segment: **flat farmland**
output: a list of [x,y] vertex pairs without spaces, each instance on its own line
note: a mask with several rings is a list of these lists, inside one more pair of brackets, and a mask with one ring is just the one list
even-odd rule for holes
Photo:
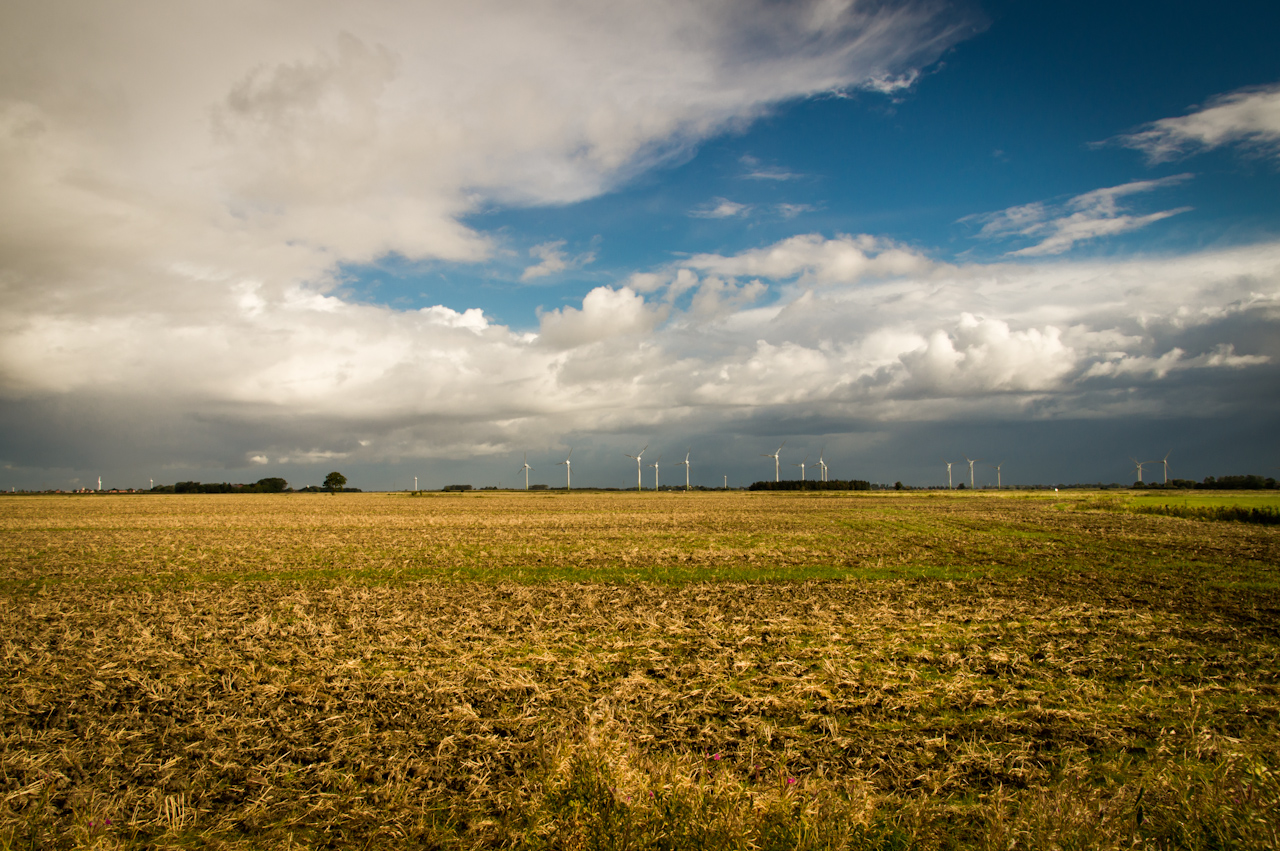
[[1277,847],[1280,797],[1280,528],[1130,513],[1092,494],[610,493],[534,493],[0,497],[0,653],[0,848],[936,848]]

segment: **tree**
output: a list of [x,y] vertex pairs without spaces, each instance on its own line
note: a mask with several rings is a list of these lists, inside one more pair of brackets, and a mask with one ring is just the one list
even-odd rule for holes
[[345,486],[347,481],[346,477],[339,472],[335,471],[328,474],[323,483],[324,488],[332,493],[342,490]]

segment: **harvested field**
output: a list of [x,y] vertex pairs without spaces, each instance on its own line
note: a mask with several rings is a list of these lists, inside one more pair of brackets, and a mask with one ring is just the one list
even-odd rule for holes
[[0,848],[524,847],[615,848],[1277,847],[1280,801],[1280,529],[1093,509],[1078,496],[811,494],[549,494],[0,498],[3,683],[0,693]]

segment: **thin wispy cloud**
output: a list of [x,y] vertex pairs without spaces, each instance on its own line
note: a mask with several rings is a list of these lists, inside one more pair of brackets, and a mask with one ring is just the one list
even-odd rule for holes
[[997,212],[967,216],[961,222],[982,223],[978,238],[1001,240],[1028,238],[1036,240],[1034,244],[1007,252],[1009,256],[1038,256],[1062,254],[1081,242],[1134,231],[1192,209],[1185,206],[1142,215],[1132,215],[1120,205],[1121,198],[1175,185],[1191,178],[1192,174],[1182,174],[1154,180],[1137,181],[1084,193],[1060,203],[1037,202],[1013,207]]
[[1230,145],[1235,145],[1274,157],[1280,157],[1280,84],[1263,87],[1245,89],[1219,96],[1202,108],[1183,116],[1167,118],[1153,122],[1138,132],[1116,137],[1115,142],[1142,151],[1153,164],[1176,159],[1199,152]]
[[919,80],[920,72],[916,69],[912,69],[904,73],[895,75],[887,74],[874,77],[860,84],[859,88],[868,91],[872,91],[887,95],[896,95],[910,89]]
[[717,198],[707,204],[689,211],[688,216],[697,218],[717,219],[739,217],[748,215],[752,209],[751,205],[736,202],[723,198]]
[[785,219],[790,219],[807,212],[810,212],[816,209],[815,205],[800,203],[783,203],[775,206],[777,213]]
[[742,177],[746,179],[770,181],[785,181],[794,180],[804,176],[784,167],[764,165],[759,159],[750,155],[745,155],[739,159],[745,169]]
[[539,263],[525,268],[521,276],[522,282],[553,275],[589,264],[596,259],[593,251],[571,256],[564,251],[565,239],[536,245],[530,248],[529,254],[539,259]]

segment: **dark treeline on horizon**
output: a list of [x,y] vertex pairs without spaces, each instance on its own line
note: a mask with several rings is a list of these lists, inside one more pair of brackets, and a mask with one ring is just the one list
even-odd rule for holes
[[[200,494],[240,493],[311,493],[330,492],[326,488],[314,485],[297,489],[291,488],[285,479],[277,477],[262,478],[253,484],[205,483],[197,481],[188,481],[178,482],[172,485],[158,485],[145,492],[152,493]],[[342,487],[341,492],[363,492],[358,488]]]
[[[1003,490],[1077,489],[1162,491],[1167,490],[1280,490],[1280,484],[1275,477],[1256,475],[1230,475],[1218,477],[1209,476],[1200,481],[1173,478],[1167,482],[1135,482],[1131,484],[1094,482],[1023,485],[1004,485]],[[135,493],[179,494],[266,493],[326,493],[330,492],[361,493],[362,488],[344,487],[333,490],[317,485],[294,489],[281,477],[267,477],[252,483],[204,483],[197,481],[186,481],[127,491]],[[757,481],[746,487],[732,486],[728,490],[771,491],[796,491],[947,490],[946,485],[874,484],[864,479],[821,481],[807,480]],[[521,491],[525,488],[499,488],[491,486],[475,488],[471,485],[452,484],[439,488],[441,492],[494,491]],[[85,488],[68,491],[47,488],[43,490],[15,490],[11,493],[53,493],[100,492]],[[599,487],[580,487],[573,490],[585,492],[626,492],[635,488]],[[564,491],[563,487],[541,484],[530,484],[530,491]],[[705,492],[726,490],[723,486],[692,485],[689,490]],[[662,484],[660,491],[683,492],[686,486]],[[953,490],[969,490],[967,483],[960,482]],[[977,490],[996,490],[995,486],[984,486]],[[101,492],[125,492],[110,487]],[[420,494],[432,490],[424,487]],[[0,491],[1,496],[12,491]]]
[[1277,480],[1272,477],[1264,477],[1257,475],[1230,475],[1216,478],[1212,476],[1206,477],[1200,482],[1174,478],[1167,483],[1134,483],[1133,487],[1147,489],[1198,489],[1221,490],[1260,490],[1277,488]]
[[804,480],[758,481],[751,484],[747,489],[753,491],[839,491],[848,490],[863,491],[872,490],[870,481],[856,480],[834,480],[824,481]]

